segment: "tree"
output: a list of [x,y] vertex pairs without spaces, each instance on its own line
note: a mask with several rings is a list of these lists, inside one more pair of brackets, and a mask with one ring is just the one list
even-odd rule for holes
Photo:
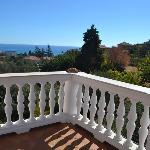
[[100,48],[101,41],[99,37],[99,33],[96,28],[95,28],[93,24],[90,29],[87,29],[87,30],[84,34],[83,38],[84,44],[81,49],[81,54],[79,58],[77,60],[77,64],[79,65],[77,65],[80,70],[87,72],[93,71],[99,68],[100,68],[100,66],[102,59],[102,52]]
[[130,61],[130,57],[127,50],[125,50],[119,47],[114,47],[108,50],[109,61],[110,59],[111,63],[111,64],[114,70],[116,69],[121,71],[124,70],[125,67],[129,65]]
[[46,53],[48,57],[52,57],[53,55],[53,53],[49,44],[47,47],[47,49]]
[[31,50],[29,50],[28,55],[31,56],[32,54]]
[[35,47],[35,56],[40,57],[44,57],[45,53],[45,50],[42,48],[41,50],[39,47]]
[[43,47],[41,50],[41,57],[44,57],[45,55],[45,49]]

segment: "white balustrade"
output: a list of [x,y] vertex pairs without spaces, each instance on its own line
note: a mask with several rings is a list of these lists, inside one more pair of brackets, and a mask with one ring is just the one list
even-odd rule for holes
[[121,141],[122,139],[122,135],[121,134],[122,128],[124,124],[124,120],[125,110],[124,101],[125,97],[124,96],[120,96],[120,102],[117,112],[116,126],[117,132],[116,137],[115,137],[117,141]]
[[46,99],[45,88],[45,83],[43,82],[41,82],[41,88],[39,96],[40,102],[39,103],[40,111],[40,115],[39,119],[41,120],[45,119],[45,117],[44,112],[46,104],[45,99]]
[[83,102],[82,101],[83,96],[82,89],[82,85],[80,84],[78,89],[77,96],[77,104],[76,102],[77,110],[77,117],[76,115],[77,119],[80,119],[81,118],[81,114],[80,114]]
[[148,127],[150,123],[149,114],[149,107],[148,106],[144,106],[144,111],[142,117],[140,121],[141,126],[139,130],[139,143],[138,150],[144,150],[144,144],[148,134]]
[[136,102],[134,101],[132,101],[132,103],[129,114],[128,115],[127,131],[127,139],[125,145],[128,149],[129,148],[133,146],[132,137],[133,133],[135,129],[135,122],[137,118],[136,109]]
[[50,98],[49,102],[50,112],[50,116],[53,116],[54,114],[55,101],[55,97],[56,97],[54,85],[55,83],[53,80],[51,83],[51,86],[49,94],[49,100]]
[[24,106],[23,101],[24,103],[24,97],[22,89],[23,84],[18,84],[18,89],[17,102],[18,102],[17,109],[19,117],[19,121],[18,119],[17,124],[22,125],[24,123],[25,123],[23,118]]
[[103,125],[102,125],[105,113],[105,110],[104,109],[106,105],[105,98],[105,91],[102,91],[101,89],[101,97],[98,104],[99,109],[98,110],[98,124],[97,128],[100,132],[101,131],[104,129]]
[[58,96],[59,96],[58,102],[59,106],[59,114],[62,114],[63,110],[64,98],[64,93],[65,95],[64,90],[64,82],[60,81],[60,87]]
[[114,118],[115,105],[114,100],[114,94],[112,93],[110,93],[110,100],[107,108],[107,112],[108,112],[106,117],[107,123],[107,129],[106,134],[107,136],[111,136],[112,134],[112,130],[111,129]]
[[[4,85],[6,89],[6,93],[4,98],[6,119],[7,120],[5,124],[0,124],[0,135],[13,132],[20,133],[26,132],[35,127],[46,125],[58,122],[70,122],[78,125],[93,133],[95,137],[102,142],[105,141],[111,144],[115,147],[122,150],[130,149],[137,150],[145,150],[145,141],[147,141],[146,148],[149,150],[150,148],[150,132],[148,127],[150,123],[149,113],[150,99],[150,89],[117,81],[96,76],[80,72],[76,73],[56,72],[46,73],[38,72],[38,73],[4,74],[0,75],[0,85]],[[135,144],[132,140],[132,138],[136,125],[135,123],[137,118],[136,103],[140,101],[144,106],[144,111],[142,116],[140,120],[139,139],[139,144]],[[18,86],[17,105],[17,109],[19,118],[14,124],[11,120],[12,112],[12,99],[10,91],[10,87],[14,84]],[[29,106],[30,118],[25,120],[24,120],[23,116],[24,110],[26,103],[24,105],[24,94],[22,90],[24,84],[29,83],[30,87],[29,98],[28,96],[29,101],[28,108]],[[128,120],[126,128],[127,130],[127,139],[121,134],[124,127],[125,107],[124,101],[127,96],[131,101],[131,105],[130,110],[128,116]],[[34,116],[34,111],[36,106],[35,101],[36,101],[34,85],[39,82],[41,85],[41,89],[39,95],[40,103],[39,101],[40,112],[40,116],[36,118]],[[48,81],[51,85],[49,93],[49,100],[50,114],[46,117],[44,113],[46,105],[46,100],[45,85]],[[60,82],[60,87],[58,95],[59,113],[55,115],[54,111],[56,95],[54,86],[57,80]],[[114,98],[115,94],[118,94],[120,98],[119,103],[117,111],[115,107]],[[107,108],[107,113],[105,117],[106,102],[107,100],[105,96],[107,90],[110,95],[110,99]],[[101,94],[100,98],[98,101],[98,107],[97,104],[97,97],[96,90],[100,88]],[[112,130],[113,120],[116,127],[116,134]],[[114,114],[115,110],[117,113],[116,123],[114,120]],[[92,87],[94,93],[89,93],[89,87]],[[104,128],[103,122],[106,119],[107,124]],[[85,88],[82,93],[82,88],[83,84]],[[98,124],[94,123],[97,119]],[[93,94],[90,98],[89,94]]]
[[11,117],[12,111],[12,98],[10,92],[10,85],[6,85],[5,88],[6,86],[6,92],[4,102],[6,104],[5,107],[5,112],[7,120],[6,124],[4,125],[7,127],[11,125],[12,125]]
[[97,89],[93,88],[93,92],[92,96],[90,100],[91,107],[90,108],[90,120],[89,124],[92,126],[95,126],[96,124],[94,118],[96,113],[97,107],[96,108],[97,100],[96,90]]
[[[145,148],[146,146],[146,150],[149,150],[150,148],[150,129],[148,131],[148,135],[146,144]],[[148,126],[150,127],[150,125]],[[139,146],[140,146],[140,145],[139,144]]]
[[83,117],[82,121],[84,122],[88,122],[87,113],[88,113],[89,105],[89,99],[90,101],[89,92],[89,88],[86,84],[85,86],[85,90],[83,98]]
[[34,84],[32,83],[30,83],[30,88],[29,99],[29,103],[28,107],[29,105],[30,116],[29,120],[30,122],[34,122],[35,120],[34,114],[35,106],[35,102],[36,96],[35,98]]

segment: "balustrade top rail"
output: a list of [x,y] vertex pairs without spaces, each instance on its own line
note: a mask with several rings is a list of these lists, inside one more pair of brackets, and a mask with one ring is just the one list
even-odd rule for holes
[[0,74],[0,78],[4,78],[7,77],[5,78],[12,77],[19,77],[34,76],[49,75],[62,75],[69,74],[65,71],[56,71],[52,72],[36,72],[22,73],[8,73]]
[[7,84],[14,84],[22,82],[23,83],[28,82],[26,81],[31,82],[48,81],[49,77],[50,77],[51,80],[58,80],[56,79],[62,80],[66,80],[73,79],[77,82],[79,83],[83,83],[89,85],[91,85],[100,89],[101,90],[106,90],[104,91],[111,90],[115,93],[117,93],[117,92],[122,95],[126,95],[126,97],[144,102],[144,104],[149,105],[150,107],[150,102],[149,97],[150,93],[150,89],[145,87],[140,86],[119,81],[106,78],[93,75],[82,72],[76,73],[68,73],[65,71],[57,71],[55,72],[40,72],[22,73],[12,73],[0,74],[0,85]]
[[131,99],[133,99],[138,102],[138,101],[142,101],[145,104],[149,106],[150,106],[150,97],[149,99],[150,93],[150,88],[148,88],[136,85],[123,82],[106,78],[93,75],[82,72],[78,72],[80,73],[75,74],[75,78],[74,78],[78,83],[82,83],[86,84],[90,86],[90,85],[100,89],[101,90],[107,91],[109,90],[115,93],[118,93],[123,96],[125,95],[127,97]]
[[69,74],[64,71],[57,71],[55,72],[39,72],[23,73],[12,73],[0,74],[0,85],[21,83],[36,82],[44,81],[53,80],[57,81],[58,80],[64,80],[64,81],[69,79],[73,76]]
[[[139,92],[144,93],[148,95],[150,94],[150,89],[148,88],[136,85],[127,83],[120,81],[110,79],[93,75],[82,72],[74,73],[68,73],[65,71],[58,71],[54,72],[39,72],[21,73],[10,73],[0,74],[0,84],[4,84],[2,83],[6,81],[4,80],[9,80],[10,77],[10,81],[13,77],[13,79],[18,78],[38,77],[43,76],[56,76],[56,78],[59,77],[59,79],[63,78],[64,75],[66,78],[69,77],[71,78],[73,76],[76,81],[83,83],[83,82],[89,84],[94,83],[95,85],[95,86],[99,87],[99,83],[101,82],[107,86],[112,85],[112,86],[116,86],[120,88],[124,88],[132,90]],[[104,86],[103,88],[105,88]],[[108,90],[108,87],[107,88]]]

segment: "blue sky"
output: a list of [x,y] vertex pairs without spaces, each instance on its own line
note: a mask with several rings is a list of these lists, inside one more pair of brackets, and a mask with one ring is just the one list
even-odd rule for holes
[[109,46],[115,45],[120,42],[126,41],[132,43],[140,43],[150,39],[150,0],[0,0],[0,43],[9,43],[32,44],[40,44],[61,45],[78,46],[82,46],[83,42],[82,40],[84,31],[85,32],[93,23],[99,31],[100,37],[102,40],[102,44]]

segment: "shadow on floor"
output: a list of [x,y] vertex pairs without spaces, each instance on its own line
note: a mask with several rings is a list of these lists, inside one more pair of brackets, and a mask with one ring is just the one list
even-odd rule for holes
[[116,149],[107,143],[101,143],[94,139],[92,135],[87,131],[86,131],[80,127],[71,125],[72,124],[68,124],[56,123],[58,124],[54,124],[46,126],[33,129],[30,132],[18,135],[14,133],[0,136],[0,150],[114,150]]

